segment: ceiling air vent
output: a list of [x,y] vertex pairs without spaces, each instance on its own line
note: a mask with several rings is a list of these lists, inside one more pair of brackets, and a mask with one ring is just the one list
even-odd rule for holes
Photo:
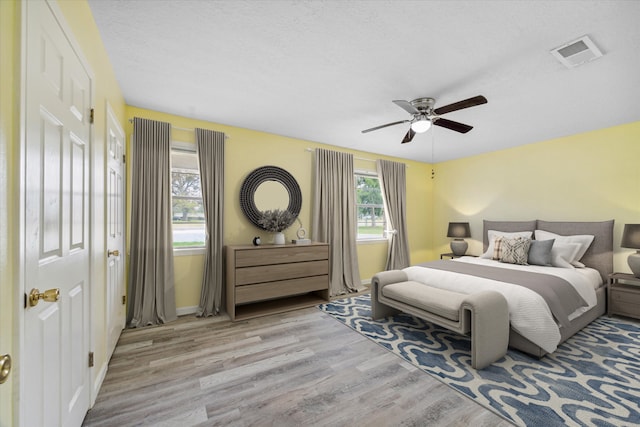
[[584,36],[580,38],[552,50],[551,54],[559,60],[564,65],[568,68],[573,68],[602,56],[603,54],[588,36]]

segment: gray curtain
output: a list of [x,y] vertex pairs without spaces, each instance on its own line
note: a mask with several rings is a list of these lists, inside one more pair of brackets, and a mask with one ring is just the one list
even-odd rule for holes
[[131,247],[128,290],[127,324],[130,328],[165,323],[176,319],[174,279],[173,244],[171,222],[171,173],[170,158],[171,154],[170,137],[171,129],[170,124],[146,119],[134,118],[132,157]]
[[330,243],[330,295],[334,296],[357,291],[361,286],[356,248],[357,225],[353,155],[321,149],[316,149],[315,156],[315,188],[312,227],[312,237],[314,241]]
[[389,241],[386,270],[401,269],[410,266],[410,261],[406,220],[406,165],[403,163],[385,160],[377,160],[376,164],[382,192],[386,216]]
[[205,317],[219,314],[222,299],[223,277],[223,214],[224,192],[224,165],[225,133],[195,128],[198,153],[204,211],[206,223],[206,251],[203,280],[199,306],[196,315],[200,317]]

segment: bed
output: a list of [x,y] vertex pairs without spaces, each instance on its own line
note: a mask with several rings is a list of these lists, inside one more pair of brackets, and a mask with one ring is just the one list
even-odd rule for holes
[[[598,222],[560,222],[539,220],[523,221],[485,221],[483,225],[483,257],[468,257],[447,261],[436,261],[402,269],[402,275],[410,281],[457,293],[471,294],[490,289],[503,295],[507,301],[509,323],[508,346],[539,358],[554,351],[556,347],[592,321],[606,312],[606,287],[608,276],[613,270],[613,220]],[[549,255],[553,244],[554,265],[526,265],[495,260],[496,245],[517,243],[522,245],[529,233],[534,243],[529,243],[525,250],[547,246]],[[554,280],[569,288],[566,295],[555,297],[553,293],[545,295]],[[373,286],[371,299],[384,300],[382,288]],[[521,286],[506,284],[501,275],[507,275]],[[410,311],[406,304],[395,308]],[[515,277],[520,275],[525,276],[526,280]],[[510,255],[512,247],[507,247],[507,251]],[[594,237],[585,242],[586,236]]]

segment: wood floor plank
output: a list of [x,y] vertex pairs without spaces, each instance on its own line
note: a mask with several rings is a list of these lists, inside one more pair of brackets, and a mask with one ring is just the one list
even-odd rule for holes
[[161,426],[165,427],[214,426],[383,426],[387,425],[444,426],[507,426],[511,424],[315,308],[308,308],[239,322],[231,322],[227,319],[184,316],[168,325],[124,331],[112,359],[96,403],[87,415],[83,426]]

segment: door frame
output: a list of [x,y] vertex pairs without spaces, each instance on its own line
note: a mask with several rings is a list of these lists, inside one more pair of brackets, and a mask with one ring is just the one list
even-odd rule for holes
[[[18,230],[16,239],[17,255],[15,259],[14,280],[15,284],[13,300],[14,337],[13,356],[13,416],[14,426],[29,427],[24,425],[24,411],[28,410],[27,401],[24,397],[24,388],[20,386],[24,380],[24,371],[29,368],[24,366],[25,331],[26,295],[25,270],[26,266],[25,251],[25,228],[24,218],[26,206],[25,184],[26,176],[26,131],[29,124],[25,122],[27,117],[26,92],[27,56],[27,17],[29,0],[21,0],[20,5],[20,57],[19,80],[19,148],[17,152],[16,185],[15,189],[19,196],[18,206],[15,210],[16,215],[13,220],[14,230]],[[95,75],[61,10],[55,0],[39,0],[46,4],[63,32],[71,48],[90,79],[89,105],[94,106],[96,89]],[[94,165],[95,126],[90,126],[88,142],[89,170],[88,196],[89,200],[88,210],[89,222],[88,236],[89,272],[88,277],[93,280],[95,271],[94,252],[94,236],[96,231],[92,228],[95,208],[94,193],[95,179],[93,175]],[[93,344],[95,320],[91,314],[95,296],[92,286],[88,286],[89,315],[87,320],[89,346]],[[89,396],[90,406],[94,401],[93,391],[94,376],[88,367],[89,373]]]
[[[105,100],[105,131],[104,158],[105,165],[104,172],[104,193],[107,198],[110,197],[109,190],[109,169],[108,165],[109,161],[109,132],[112,125],[122,138],[123,150],[123,155],[126,156],[127,148],[127,142],[126,133],[118,121],[115,113],[108,100]],[[123,296],[126,296],[127,288],[127,258],[126,249],[127,235],[126,231],[127,185],[127,164],[123,162],[122,186],[124,191],[120,214],[125,222],[123,226],[123,243],[120,256],[123,267]],[[110,330],[110,315],[107,304],[105,304],[105,328],[106,352],[104,360],[104,366],[100,368],[100,372],[93,388],[94,394],[91,402],[94,403],[101,385],[106,375],[108,364],[115,348],[109,348]],[[107,251],[111,249],[109,246],[109,234],[108,230],[109,216],[109,201],[105,199],[105,222],[103,231],[105,238],[105,247]],[[109,293],[108,268],[109,258],[108,252],[104,259],[105,282],[104,291]],[[122,325],[124,330],[126,323],[126,308]],[[106,294],[102,297],[106,300]]]
[[[0,355],[9,354],[13,360],[11,372],[5,383],[0,386],[0,425],[5,426],[14,425],[16,405],[13,397],[18,384],[16,371],[18,342],[17,327],[17,312],[16,306],[18,299],[15,294],[17,288],[15,272],[17,261],[17,223],[18,207],[14,197],[18,197],[17,190],[18,164],[19,154],[16,142],[19,134],[18,119],[19,109],[15,104],[18,94],[17,90],[4,90],[0,96],[0,305]],[[19,4],[11,2],[0,2],[0,24],[3,28],[0,32],[0,55],[3,59],[0,72],[0,85],[4,88],[13,88],[19,83],[20,9]]]

